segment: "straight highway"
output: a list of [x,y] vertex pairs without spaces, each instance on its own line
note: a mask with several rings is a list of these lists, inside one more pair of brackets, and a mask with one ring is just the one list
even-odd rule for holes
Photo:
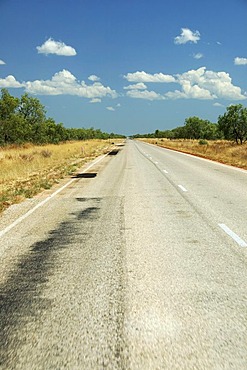
[[118,154],[101,157],[72,178],[34,198],[8,209],[0,219],[0,249],[1,265],[0,288],[0,369],[172,369],[247,369],[247,172],[242,170],[128,139],[125,146],[119,146]]

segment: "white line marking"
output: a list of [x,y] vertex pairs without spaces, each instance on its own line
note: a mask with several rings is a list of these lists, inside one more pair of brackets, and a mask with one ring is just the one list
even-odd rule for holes
[[178,185],[178,186],[182,191],[187,192],[187,189],[181,185]]
[[[23,215],[21,216],[17,219],[11,224],[4,229],[0,231],[0,237],[2,237],[4,235],[13,228],[29,216],[35,211],[46,203],[51,199],[54,197],[68,186],[77,179],[75,178],[73,178],[64,185],[38,204]],[[99,162],[109,154],[105,154],[97,159],[98,160],[93,161],[89,166],[84,169],[81,173],[84,173],[92,167],[97,163]]]
[[167,174],[168,174],[168,171],[164,169],[163,172]]
[[242,239],[235,233],[229,228],[224,224],[218,224],[233,240],[239,244],[239,246],[243,247],[247,247],[247,243]]
[[247,170],[229,165],[225,164],[212,160],[205,158],[198,157],[194,155],[187,153],[180,152],[172,149],[171,148],[159,147],[157,145],[143,142],[142,144],[152,146],[161,151],[171,151],[178,154],[191,157],[192,158],[199,160],[205,161],[220,166],[224,167],[228,167],[230,169],[245,173],[247,173]]

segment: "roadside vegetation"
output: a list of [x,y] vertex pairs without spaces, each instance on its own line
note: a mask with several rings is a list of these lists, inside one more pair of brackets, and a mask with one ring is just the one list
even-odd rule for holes
[[48,189],[55,183],[65,176],[72,174],[76,169],[95,157],[108,151],[112,146],[111,142],[116,140],[124,138],[124,136],[112,133],[108,134],[99,129],[89,128],[65,128],[62,123],[57,123],[50,117],[47,118],[45,108],[38,99],[30,96],[26,93],[19,98],[10,95],[7,89],[2,89],[0,97],[0,212],[7,208],[11,204],[19,202],[26,198],[30,198],[44,189]]
[[46,144],[50,143],[55,144],[68,141],[75,140],[104,139],[122,137],[124,136],[112,133],[110,134],[103,132],[99,129],[89,128],[65,128],[62,123],[57,123],[50,117],[47,118],[45,108],[38,99],[30,96],[26,93],[19,98],[10,95],[7,89],[1,89],[0,106],[0,146],[4,146],[12,144],[16,145],[25,143],[42,144]]
[[144,138],[140,140],[166,148],[176,150],[209,159],[214,160],[226,164],[242,168],[247,170],[247,142],[242,145],[237,145],[233,142],[224,140],[207,140],[172,139]]
[[138,134],[131,136],[134,138],[158,138],[177,139],[212,140],[228,140],[233,141],[237,144],[242,144],[247,141],[247,108],[240,104],[235,105],[230,105],[226,110],[225,114],[218,117],[218,123],[213,123],[195,116],[186,118],[183,126],[179,126],[171,130],[162,131],[157,129],[154,133]]
[[100,155],[108,152],[113,146],[112,142],[108,140],[92,140],[88,141],[83,141],[69,142],[58,145],[51,144],[40,146],[29,144],[25,144],[21,146],[0,147],[0,212],[12,204],[20,202],[26,198],[30,198],[45,189],[49,189],[53,184],[58,183],[64,177],[72,174],[85,163]]
[[133,138],[137,138],[160,146],[189,153],[241,168],[247,169],[247,108],[240,104],[227,106],[226,111],[223,115],[218,117],[218,122],[214,123],[194,116],[185,119],[184,125],[170,130],[161,131],[157,129],[154,133],[142,134],[133,135]]

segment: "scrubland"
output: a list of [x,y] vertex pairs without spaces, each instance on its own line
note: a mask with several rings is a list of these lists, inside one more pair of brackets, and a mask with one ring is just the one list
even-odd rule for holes
[[76,171],[76,169],[88,161],[102,154],[106,153],[112,147],[112,143],[108,140],[91,140],[87,141],[83,141],[69,142],[57,145],[53,144],[39,146],[35,146],[30,144],[26,144],[20,147],[16,146],[0,147],[0,212],[7,208],[11,204],[19,202],[26,198],[30,198],[45,189],[49,189],[54,184],[64,177],[69,175]]
[[163,147],[188,153],[230,165],[245,169],[247,169],[247,142],[242,145],[238,145],[234,142],[221,140],[210,141],[202,140],[195,140],[179,139],[175,140],[165,139],[145,139],[140,140]]

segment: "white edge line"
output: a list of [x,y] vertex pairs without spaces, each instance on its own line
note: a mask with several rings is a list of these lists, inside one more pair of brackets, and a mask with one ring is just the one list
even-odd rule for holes
[[178,186],[182,191],[187,192],[188,190],[184,187],[182,185],[178,185]]
[[141,144],[153,146],[158,149],[172,151],[182,155],[187,156],[200,160],[210,162],[214,164],[238,171],[243,173],[247,173],[247,170],[219,162],[218,162],[215,160],[205,158],[197,156],[198,155],[193,155],[189,153],[179,152],[181,151],[174,150],[171,148],[157,146],[157,145],[145,142],[140,142]]
[[224,231],[236,242],[237,242],[239,246],[243,247],[247,247],[247,243],[242,239],[235,233],[229,228],[224,224],[218,224],[221,228]]
[[[54,197],[68,186],[77,179],[75,178],[73,178],[64,185],[49,196],[45,199],[39,203],[23,215],[21,216],[17,219],[11,224],[4,229],[0,231],[0,237],[2,237],[4,235],[13,228],[29,216],[35,211],[46,203],[51,199]],[[80,173],[84,173],[89,169],[99,162],[109,154],[105,154],[105,155],[99,157],[99,158],[95,160]]]

